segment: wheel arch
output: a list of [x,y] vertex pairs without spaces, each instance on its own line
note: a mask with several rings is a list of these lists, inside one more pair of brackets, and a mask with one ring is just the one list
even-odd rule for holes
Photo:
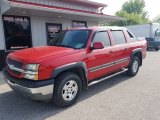
[[140,60],[140,66],[142,66],[142,48],[137,48],[139,49],[134,49],[131,54],[131,58],[129,66],[131,63],[131,62],[135,56],[139,58]]
[[59,67],[54,70],[53,70],[52,74],[52,78],[56,78],[60,76],[61,75],[66,72],[70,72],[74,73],[78,75],[82,81],[82,86],[83,90],[87,90],[88,88],[88,81],[87,77],[88,77],[87,73],[87,69],[85,63],[81,62],[74,62],[76,63],[72,63],[64,65]]

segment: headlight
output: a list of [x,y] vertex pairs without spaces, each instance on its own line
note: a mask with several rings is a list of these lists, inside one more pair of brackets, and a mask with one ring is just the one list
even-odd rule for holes
[[27,64],[25,67],[26,70],[37,71],[38,71],[39,65],[40,64]]
[[38,74],[39,64],[27,64],[25,67],[25,71],[23,77],[24,78],[32,80],[38,80]]

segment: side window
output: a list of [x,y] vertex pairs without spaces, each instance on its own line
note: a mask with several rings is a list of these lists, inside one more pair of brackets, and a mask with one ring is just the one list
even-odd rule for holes
[[126,41],[125,37],[123,33],[123,31],[119,30],[118,31],[114,30],[116,31],[111,31],[113,36],[113,38],[115,42],[116,45],[121,44],[127,43],[126,42]]
[[137,41],[136,37],[129,31],[127,29],[127,32],[131,40],[131,42],[133,42]]
[[103,31],[105,32],[97,32],[94,37],[93,40],[93,42],[103,42],[104,46],[106,47],[112,45],[110,43],[110,39],[108,34],[107,31]]
[[127,31],[131,39],[133,39],[135,37],[128,31]]

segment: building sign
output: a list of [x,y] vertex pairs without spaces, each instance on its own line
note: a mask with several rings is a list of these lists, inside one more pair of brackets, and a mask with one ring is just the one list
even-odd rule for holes
[[56,35],[58,33],[62,30],[62,24],[48,23],[46,24],[47,30],[47,41],[48,45],[49,43]]
[[15,16],[3,16],[4,30],[5,36],[6,50],[15,50],[27,48],[32,47],[31,32],[30,19],[29,17]]
[[73,28],[80,27],[87,27],[87,22],[83,21],[72,21],[72,26]]

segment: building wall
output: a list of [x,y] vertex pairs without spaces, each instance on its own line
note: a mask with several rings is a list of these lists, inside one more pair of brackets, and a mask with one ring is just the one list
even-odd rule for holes
[[47,5],[51,6],[55,6],[67,8],[79,10],[82,10],[92,12],[98,12],[98,9],[93,7],[80,5],[78,4],[68,2],[57,0],[16,0],[19,1],[28,2],[33,3]]
[[137,37],[141,37],[154,38],[155,34],[155,31],[158,29],[160,29],[160,24],[144,24],[140,25],[136,25],[130,26],[125,26]]
[[129,26],[125,26],[137,37],[150,37],[150,24],[144,24],[142,25],[137,25]]
[[[47,38],[46,27],[46,23],[55,23],[62,24],[62,29],[69,28],[67,27],[71,28],[72,26],[72,20],[62,19],[56,19],[52,18],[40,17],[33,16],[29,17],[31,18],[31,24],[32,40],[33,46],[38,46],[47,45]],[[95,26],[99,24],[96,22],[87,22],[87,26]]]

